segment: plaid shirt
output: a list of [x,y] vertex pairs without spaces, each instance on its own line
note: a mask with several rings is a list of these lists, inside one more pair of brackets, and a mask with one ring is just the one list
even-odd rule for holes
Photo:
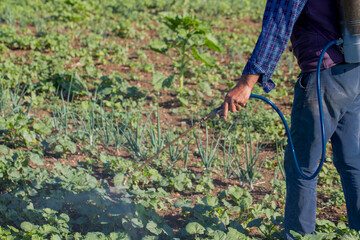
[[260,82],[262,83],[263,88],[266,93],[270,92],[275,87],[275,83],[270,79],[275,69],[282,54],[286,48],[288,42],[294,25],[305,5],[308,0],[268,0],[265,9],[262,25],[262,30],[252,54],[251,58],[248,61],[244,69],[243,74],[261,74]]

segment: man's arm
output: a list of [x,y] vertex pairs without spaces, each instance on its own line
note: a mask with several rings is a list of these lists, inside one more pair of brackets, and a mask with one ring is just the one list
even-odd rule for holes
[[[227,94],[224,101],[224,111],[223,109],[224,120],[227,116],[228,110],[233,111],[240,110],[242,105],[243,107],[249,98],[252,88],[258,80],[262,85],[265,92],[271,91],[276,86],[270,79],[277,65],[282,54],[286,48],[294,25],[305,5],[308,0],[268,0],[265,9],[262,26],[262,30],[251,57],[248,61],[237,85],[231,90]],[[238,108],[237,106],[233,103],[238,103]]]

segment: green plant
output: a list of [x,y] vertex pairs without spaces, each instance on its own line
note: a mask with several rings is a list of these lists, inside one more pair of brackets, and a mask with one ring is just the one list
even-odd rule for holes
[[4,141],[7,145],[16,147],[23,146],[29,147],[38,143],[38,139],[35,131],[30,128],[33,123],[33,119],[29,118],[29,117],[22,114],[14,114],[5,118],[0,117],[0,140]]
[[109,115],[106,111],[102,111],[101,117],[102,127],[103,125],[104,141],[106,146],[111,146],[109,145],[115,146],[116,152],[119,153],[120,149],[120,148],[124,143],[124,135],[122,134],[122,130],[125,126],[120,122],[128,122],[129,120],[130,119],[126,119],[130,116],[127,114],[118,114],[116,110],[112,109],[110,114]]
[[148,153],[146,148],[145,147],[146,130],[147,124],[149,117],[147,119],[144,124],[141,125],[140,122],[142,121],[140,113],[139,113],[137,117],[136,125],[134,131],[131,131],[129,126],[125,122],[124,124],[124,128],[122,131],[127,142],[127,146],[132,153],[137,157],[141,159],[145,159]]
[[221,138],[221,135],[217,137],[215,133],[213,133],[210,143],[209,140],[208,125],[205,124],[205,129],[206,135],[205,144],[203,144],[200,133],[197,136],[194,132],[194,136],[196,141],[197,149],[200,155],[203,164],[206,169],[206,170],[210,171],[212,164],[216,158],[216,154],[218,149]]
[[[184,159],[184,166],[186,166],[186,164],[188,157],[189,150],[189,146],[191,139],[187,139],[184,145],[182,146],[181,147],[182,143],[180,140],[173,144],[169,146],[169,156],[171,164],[174,165],[174,163],[178,161],[183,155]],[[165,140],[167,144],[174,140],[177,136],[173,131],[172,133],[170,126],[168,126],[166,139]]]
[[28,105],[24,114],[27,115],[31,109],[31,98],[25,99],[25,95],[28,91],[28,85],[22,85],[22,79],[23,75],[21,74],[18,80],[16,81],[14,89],[11,88],[13,85],[6,81],[4,75],[0,79],[0,112],[2,117],[5,117],[7,115],[23,113],[24,108],[28,103]]
[[211,193],[211,192],[215,187],[213,181],[213,177],[211,172],[207,171],[204,172],[206,173],[199,175],[201,176],[197,176],[196,181],[197,184],[195,190],[197,191],[195,192],[206,193]]
[[75,153],[77,148],[76,145],[71,139],[68,135],[57,135],[59,136],[54,136],[48,139],[46,144],[48,144],[49,145],[45,146],[47,151],[54,151],[56,155],[62,157],[62,158],[66,158],[67,157],[66,153],[69,152],[73,154]]
[[[201,239],[282,239],[282,221],[286,190],[281,174],[282,144],[285,133],[280,120],[274,111],[249,101],[246,111],[231,116],[238,127],[228,130],[229,123],[220,120],[207,123],[209,134],[208,146],[211,147],[212,132],[216,124],[214,146],[221,135],[220,141],[209,171],[204,170],[194,137],[178,141],[161,157],[134,174],[123,187],[125,175],[143,163],[133,150],[142,152],[144,158],[161,148],[167,141],[179,135],[179,131],[162,123],[165,117],[171,117],[170,126],[188,127],[186,120],[191,113],[203,114],[211,106],[221,105],[223,90],[232,88],[236,83],[229,80],[241,74],[247,57],[251,54],[260,30],[259,25],[266,0],[120,0],[38,0],[34,1],[0,0],[0,226],[0,239]],[[340,180],[330,158],[319,175],[319,211],[323,211],[317,218],[334,217],[336,222],[317,220],[316,236],[296,236],[305,239],[359,239],[359,233],[348,228],[344,210],[344,197],[341,192]],[[274,101],[283,106],[288,114],[293,92],[291,86],[296,80],[298,69],[292,53],[286,51],[282,57],[273,79],[280,88],[271,94]],[[255,155],[257,143],[268,143],[262,138],[266,133],[270,144],[278,145],[278,153],[271,146],[258,154],[257,167],[262,166],[254,182],[255,190],[244,188],[227,189],[226,185],[237,181],[234,169],[239,171],[236,156],[246,172],[246,140],[250,158]],[[276,177],[266,184],[256,182],[264,171],[268,177],[275,172]],[[205,152],[206,134],[204,126],[196,135],[202,143]],[[219,46],[227,46],[224,52],[207,45],[206,38]],[[276,156],[262,165],[266,152]],[[158,100],[159,110],[148,115]],[[262,88],[255,85],[253,92],[261,94]],[[247,127],[251,135],[252,152],[249,143]],[[148,52],[149,47],[164,53]],[[252,123],[247,125],[245,112]],[[151,91],[151,82],[158,93]],[[335,218],[334,206],[340,218]],[[183,84],[183,89],[173,88]],[[248,184],[245,176],[242,181]]]
[[261,176],[260,170],[261,170],[264,160],[260,162],[260,155],[259,155],[263,148],[267,147],[267,138],[265,137],[260,141],[256,142],[255,149],[253,149],[253,138],[250,132],[249,121],[248,118],[245,122],[245,156],[240,152],[235,152],[235,159],[233,169],[234,173],[245,183],[245,182],[249,183],[251,189],[254,185]]
[[148,131],[150,138],[150,142],[153,148],[153,152],[156,153],[160,151],[163,147],[165,143],[165,140],[163,136],[162,135],[160,120],[159,108],[159,104],[157,107],[157,111],[156,115],[157,119],[156,130],[155,132],[154,127],[151,121],[149,121],[150,127],[149,125]]
[[85,135],[88,136],[88,141],[91,147],[93,146],[96,141],[100,136],[100,132],[104,130],[104,126],[101,124],[102,122],[104,111],[103,110],[97,103],[98,99],[97,98],[97,92],[95,92],[93,99],[89,101],[83,101],[82,104],[82,117],[80,117],[79,126],[79,130],[78,128],[77,132]]
[[274,158],[275,158],[277,163],[277,167],[275,171],[275,175],[274,177],[275,181],[278,181],[279,177],[279,171],[283,179],[286,180],[286,175],[284,167],[284,140],[280,142],[276,136],[275,140],[276,154]]
[[[173,17],[169,16],[164,17],[164,22],[168,29],[175,33],[175,37],[171,39],[165,39],[162,41],[155,41],[150,44],[151,49],[164,55],[169,57],[172,61],[175,67],[179,72],[179,85],[180,89],[184,89],[184,77],[190,60],[197,60],[209,66],[213,67],[217,65],[215,59],[208,53],[199,52],[200,48],[204,49],[205,48],[220,52],[221,52],[221,48],[219,47],[215,38],[210,33],[210,28],[203,23],[197,20],[195,16],[187,15],[181,16],[177,15]],[[164,87],[170,87],[173,82],[173,77],[164,77],[158,72],[153,79],[155,90],[159,90]],[[175,49],[175,53],[173,57],[169,53],[169,49]]]
[[233,127],[231,126],[230,126],[227,131],[224,138],[222,147],[223,153],[223,173],[224,179],[226,179],[230,177],[233,170],[232,169],[232,165],[234,161],[234,155],[233,157],[234,147],[233,138],[230,134],[230,129]]

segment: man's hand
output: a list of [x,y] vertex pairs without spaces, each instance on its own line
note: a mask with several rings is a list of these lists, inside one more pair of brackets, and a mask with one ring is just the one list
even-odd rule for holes
[[260,76],[261,75],[249,75],[243,74],[245,75],[242,75],[236,86],[227,93],[223,104],[223,110],[222,114],[224,119],[226,120],[227,119],[227,115],[229,110],[232,112],[239,111],[243,107],[244,107],[250,96],[252,89],[258,80]]

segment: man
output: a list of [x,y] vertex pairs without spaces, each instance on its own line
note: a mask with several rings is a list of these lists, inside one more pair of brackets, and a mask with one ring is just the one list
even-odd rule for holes
[[[291,132],[299,165],[303,173],[308,176],[312,175],[316,169],[321,153],[321,134],[316,89],[316,67],[320,53],[327,43],[341,36],[339,28],[339,18],[337,0],[268,0],[264,14],[262,30],[254,50],[236,86],[228,92],[224,101],[223,116],[226,120],[229,111],[234,112],[240,110],[248,101],[252,88],[257,82],[261,83],[265,92],[269,92],[276,85],[270,79],[281,56],[291,38],[293,50],[301,69],[301,73],[295,86],[293,106],[291,116]],[[334,163],[340,175],[346,200],[349,227],[356,230],[360,231],[360,95],[360,64],[345,64],[342,52],[337,46],[333,46],[326,52],[322,65],[321,77],[322,95],[324,111],[326,141],[331,140],[333,151]],[[311,180],[303,180],[296,170],[289,147],[287,145],[285,154],[286,185],[287,189],[284,224],[285,228],[285,239],[292,239],[291,230],[303,234],[312,234],[315,230],[316,206],[316,189],[317,179]]]

